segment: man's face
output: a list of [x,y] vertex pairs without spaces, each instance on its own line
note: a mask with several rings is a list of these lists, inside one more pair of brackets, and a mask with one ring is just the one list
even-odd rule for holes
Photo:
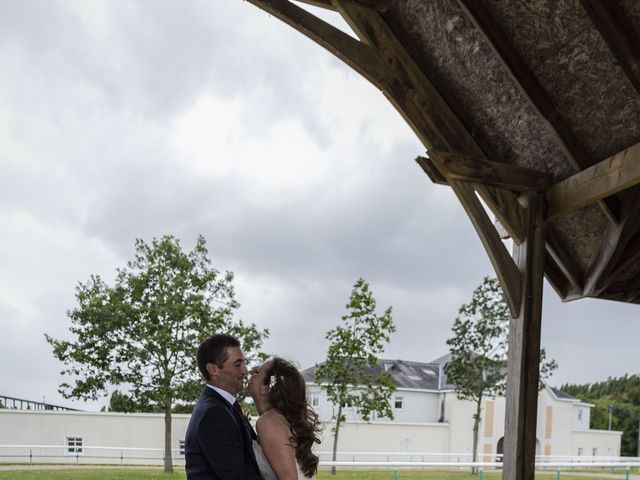
[[227,347],[226,351],[229,356],[221,368],[212,363],[208,365],[211,381],[213,385],[235,395],[243,389],[244,378],[248,371],[245,364],[244,356],[240,347]]

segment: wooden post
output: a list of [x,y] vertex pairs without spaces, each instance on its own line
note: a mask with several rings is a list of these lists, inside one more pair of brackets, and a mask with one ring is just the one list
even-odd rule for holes
[[545,234],[544,229],[545,199],[543,193],[527,192],[526,234],[524,242],[514,248],[514,259],[522,277],[519,316],[511,319],[509,329],[509,340],[504,451],[504,461],[503,480],[533,480],[536,449],[536,430],[540,353],[541,319],[545,254]]

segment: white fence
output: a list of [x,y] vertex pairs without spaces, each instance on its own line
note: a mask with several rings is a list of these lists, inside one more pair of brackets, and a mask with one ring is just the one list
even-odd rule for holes
[[[336,460],[356,462],[361,460],[384,461],[388,462],[396,460],[402,460],[412,462],[449,463],[461,464],[472,462],[472,454],[467,452],[463,453],[433,452],[388,452],[344,451],[337,453]],[[572,465],[590,465],[603,463],[613,463],[617,465],[621,463],[633,463],[635,468],[636,463],[640,463],[640,457],[630,457],[608,456],[600,455],[592,456],[544,455],[536,455],[536,465],[554,466],[559,463]],[[494,453],[479,453],[477,455],[478,462],[493,463],[501,463],[503,455]],[[332,457],[332,452],[326,451],[315,451],[321,460],[329,461]]]
[[[84,464],[156,465],[164,464],[164,448],[84,446],[79,447],[73,452],[69,452],[69,445],[0,445],[0,463],[26,463],[30,464],[41,463]],[[172,459],[175,465],[184,464],[184,458],[179,449],[172,449]]]
[[[79,464],[161,465],[164,460],[164,448],[83,446],[71,453],[68,445],[0,445],[0,463],[51,464],[49,463]],[[478,455],[479,462],[471,462],[471,453],[405,452],[338,452],[336,462],[331,461],[332,452],[318,451],[321,468],[334,466],[360,468],[432,468],[455,469],[474,467],[485,468],[502,468],[501,455],[483,453]],[[627,469],[640,467],[640,457],[580,456],[536,456],[536,468],[594,468]],[[184,454],[178,449],[172,449],[172,457],[174,464],[179,466],[184,464]]]

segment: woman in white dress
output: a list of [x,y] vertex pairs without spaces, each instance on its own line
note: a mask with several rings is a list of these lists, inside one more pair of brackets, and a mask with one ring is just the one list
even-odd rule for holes
[[293,364],[279,357],[273,357],[252,371],[247,390],[255,402],[259,415],[256,425],[258,441],[253,444],[259,468],[265,480],[298,480],[315,478],[319,458],[312,453],[313,443],[320,443],[320,424],[317,416],[307,402],[305,381],[301,374]]

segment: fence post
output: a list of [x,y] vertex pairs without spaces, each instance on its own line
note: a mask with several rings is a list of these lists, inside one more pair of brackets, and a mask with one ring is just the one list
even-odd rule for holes
[[30,448],[29,451],[29,463],[32,464],[32,448]]
[[561,473],[560,472],[560,468],[557,468],[556,476],[556,480],[560,480]]
[[123,463],[123,452],[121,449],[120,454],[121,466]]
[[625,480],[629,480],[630,474],[630,468],[628,465],[626,469]]
[[484,471],[483,467],[480,467],[479,472],[479,480],[483,480],[484,476]]
[[394,469],[392,479],[394,480],[398,480],[398,467],[394,467]]

